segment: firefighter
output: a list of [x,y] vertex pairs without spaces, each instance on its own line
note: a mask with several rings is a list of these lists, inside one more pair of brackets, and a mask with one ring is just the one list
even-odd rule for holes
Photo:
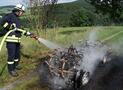
[[3,27],[3,31],[4,32],[0,33],[0,35],[2,35],[6,34],[9,30],[14,29],[15,29],[14,31],[10,33],[6,39],[6,46],[8,53],[8,71],[11,76],[17,77],[18,76],[18,72],[17,74],[16,70],[20,70],[21,68],[20,66],[19,68],[20,54],[20,43],[21,35],[23,34],[29,36],[31,36],[31,33],[24,30],[17,30],[17,28],[21,28],[21,26],[20,22],[19,17],[22,16],[25,11],[25,7],[23,5],[19,4],[18,4],[13,8],[12,12],[8,14],[3,17],[0,23]]

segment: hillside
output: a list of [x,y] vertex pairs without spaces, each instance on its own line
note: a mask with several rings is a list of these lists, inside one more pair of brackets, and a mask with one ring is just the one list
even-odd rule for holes
[[[96,9],[94,8],[95,7],[86,2],[86,0],[78,0],[73,2],[67,3],[57,4],[55,7],[54,11],[53,12],[55,18],[53,18],[51,17],[48,22],[48,27],[53,27],[54,21],[55,21],[58,26],[63,27],[74,26],[74,27],[78,26],[76,27],[83,26],[88,26],[99,25],[103,25],[107,26],[108,25],[112,25],[112,21],[109,15],[110,14],[95,13]],[[13,6],[3,6],[5,7],[0,7],[0,15],[4,15],[6,13],[10,12],[12,10]],[[118,23],[118,25],[122,25],[123,21],[123,14],[122,12],[122,16],[121,14],[119,21],[120,19],[120,23]],[[23,23],[25,24],[24,22],[27,22],[26,18],[29,16],[27,14],[27,16],[25,19],[24,17]],[[123,10],[121,11],[123,12]]]
[[71,16],[72,14],[77,12],[78,11],[86,11],[90,12],[94,14],[95,9],[94,8],[93,6],[88,3],[84,0],[77,0],[77,1],[69,3],[59,4],[55,6],[57,7],[54,11],[55,15],[56,13],[57,20],[61,27],[62,26],[68,26],[70,21]]
[[1,6],[0,9],[0,15],[3,15],[9,12],[11,12],[11,10],[12,10],[14,6]]

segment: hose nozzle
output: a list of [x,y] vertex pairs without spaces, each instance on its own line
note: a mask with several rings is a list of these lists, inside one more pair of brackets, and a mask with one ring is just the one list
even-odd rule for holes
[[33,33],[30,35],[30,37],[36,39],[34,40],[38,40],[39,37]]

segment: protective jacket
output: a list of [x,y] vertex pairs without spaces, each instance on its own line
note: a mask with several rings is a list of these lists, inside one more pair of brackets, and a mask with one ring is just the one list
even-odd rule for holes
[[[4,16],[0,22],[1,27],[3,27],[2,30],[1,32],[0,30],[0,36],[4,35],[5,34],[10,30],[16,28],[14,27],[19,28],[21,28],[21,24],[19,19],[17,15],[13,12],[11,13],[10,13]],[[22,34],[26,34],[26,31],[24,30],[19,29],[15,30],[15,31],[10,33],[6,39],[6,42],[12,42],[19,43],[21,38],[21,36]]]

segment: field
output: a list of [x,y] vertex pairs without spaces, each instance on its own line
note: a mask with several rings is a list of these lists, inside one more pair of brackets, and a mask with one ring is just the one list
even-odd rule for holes
[[[19,77],[15,78],[9,76],[7,71],[6,64],[7,54],[5,46],[5,44],[0,54],[0,87],[3,88],[3,87],[8,88],[12,88],[12,90],[43,90],[49,90],[43,86],[42,89],[40,85],[38,85],[38,75],[34,76],[32,73],[35,69],[40,61],[42,57],[46,56],[50,49],[45,46],[42,44],[40,44],[36,41],[27,37],[23,37],[22,43],[21,54],[22,54],[21,61],[22,59],[21,63],[23,67],[23,70],[19,71]],[[40,34],[41,37],[58,44],[59,45],[64,48],[70,46],[71,44],[75,45],[76,44],[80,42],[78,41],[82,41],[89,40],[94,41],[99,40],[106,44],[119,54],[123,51],[121,47],[123,46],[123,42],[122,44],[123,38],[123,27],[121,26],[109,26],[103,27],[99,26],[101,27],[72,27],[64,28],[52,29],[48,29],[46,33],[42,32]]]

